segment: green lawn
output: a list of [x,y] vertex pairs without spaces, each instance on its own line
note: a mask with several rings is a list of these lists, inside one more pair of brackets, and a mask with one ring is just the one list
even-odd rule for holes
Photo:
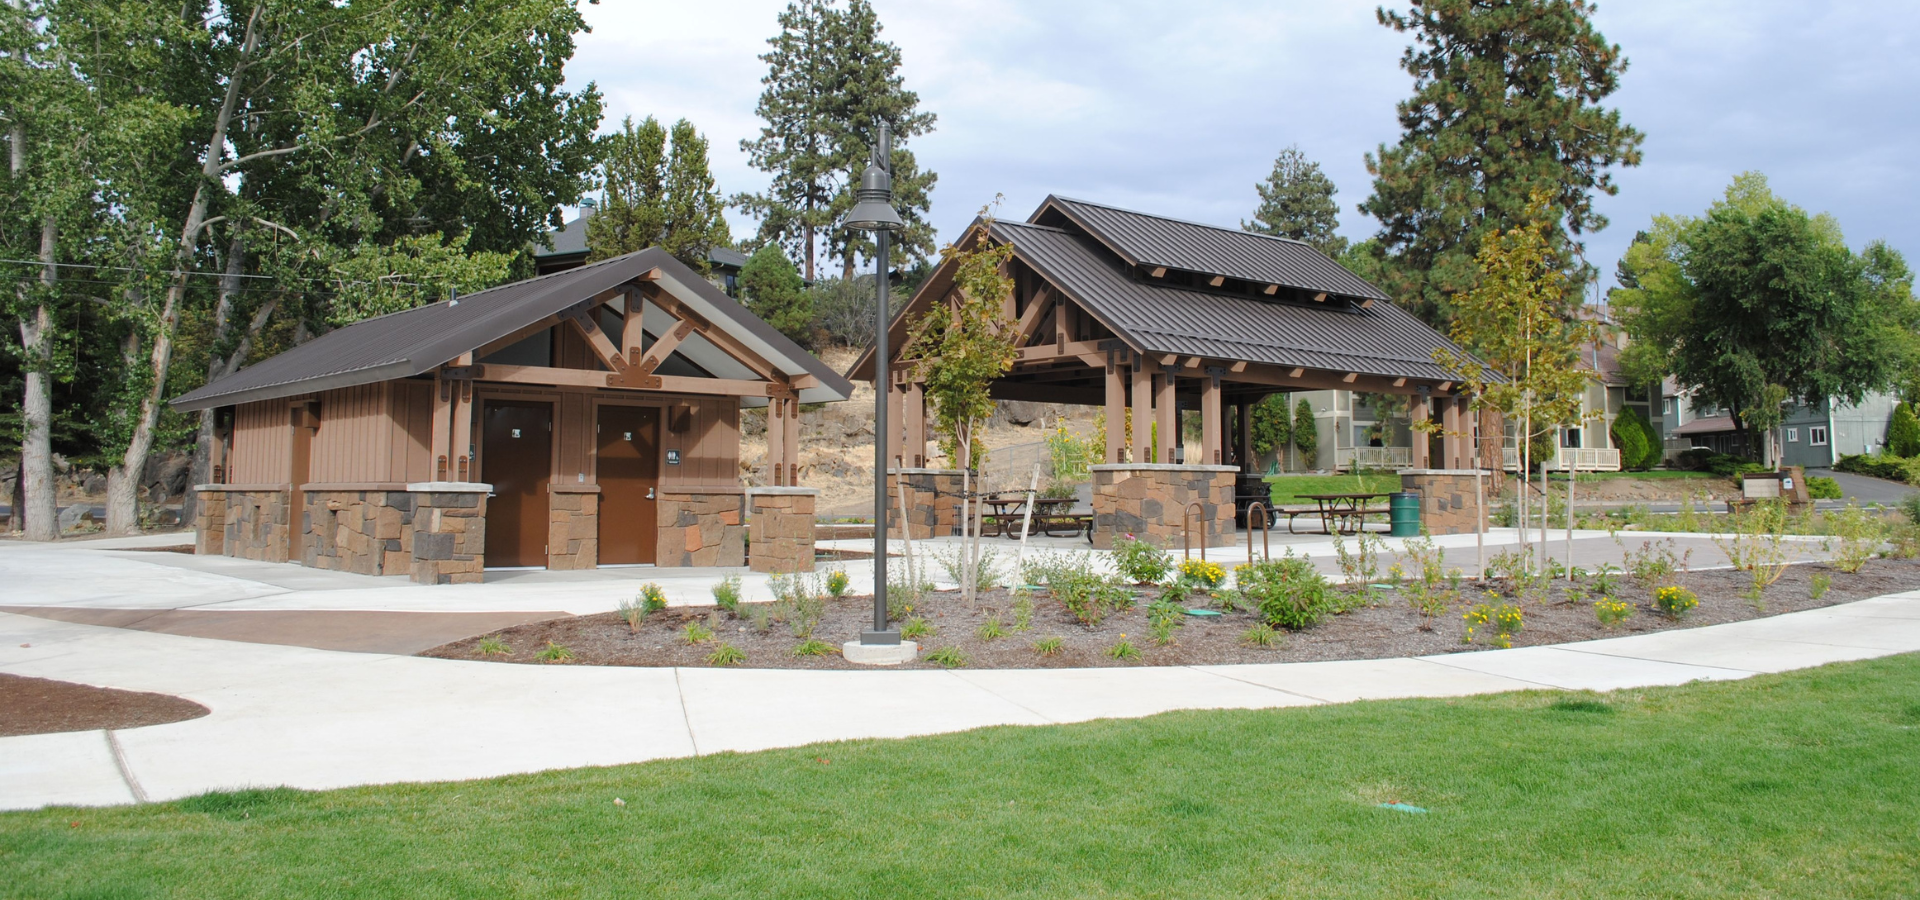
[[1265,479],[1271,486],[1272,503],[1277,506],[1297,505],[1312,506],[1314,501],[1298,499],[1303,495],[1345,493],[1383,493],[1401,490],[1401,480],[1397,473],[1351,475],[1304,475],[1270,476]]
[[[229,795],[133,808],[0,815],[0,895],[12,897],[905,897],[1912,898],[1920,880],[1920,662],[1912,655],[1737,682],[1593,695],[1533,693],[1444,701],[1402,701],[1274,711],[1213,711],[1045,728],[1000,728],[908,741],[862,742],[451,784]],[[1429,808],[1426,815],[1377,808],[1389,799]]]

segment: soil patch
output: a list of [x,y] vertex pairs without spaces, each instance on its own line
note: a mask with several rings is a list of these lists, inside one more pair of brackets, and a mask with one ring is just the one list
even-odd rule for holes
[[[1465,644],[1465,612],[1499,584],[1467,584],[1461,593],[1467,599],[1427,622],[1399,591],[1382,589],[1356,608],[1301,631],[1277,634],[1272,646],[1252,646],[1243,635],[1260,620],[1251,612],[1211,605],[1221,616],[1184,617],[1170,644],[1155,644],[1144,605],[1158,596],[1158,589],[1137,591],[1138,604],[1090,626],[1081,624],[1043,590],[1034,592],[1032,620],[1024,631],[1013,632],[1015,596],[1004,589],[983,594],[977,608],[968,607],[955,591],[930,595],[913,612],[936,630],[920,640],[923,658],[907,668],[935,668],[924,656],[940,648],[955,647],[971,668],[1039,668],[1289,662],[1405,657],[1492,649],[1484,638]],[[677,607],[648,616],[636,633],[615,613],[534,622],[438,646],[421,654],[440,658],[518,663],[644,666],[702,666],[719,641],[745,652],[744,667],[854,670],[837,651],[872,621],[870,597],[829,600],[812,636],[833,646],[831,655],[796,657],[792,651],[803,642],[788,624],[770,620],[763,631],[750,613],[737,617],[709,607]],[[1614,629],[1599,624],[1590,596],[1569,599],[1565,582],[1555,582],[1544,599],[1521,602],[1525,626],[1513,636],[1513,646],[1557,644],[1754,619],[1920,588],[1920,560],[1874,560],[1852,575],[1825,564],[1794,564],[1755,604],[1744,598],[1751,582],[1747,572],[1716,570],[1683,573],[1675,582],[1696,592],[1700,606],[1677,621],[1654,610],[1649,589],[1621,577],[1615,597],[1635,607],[1632,616]],[[570,661],[550,663],[536,657],[551,642],[573,653]],[[714,640],[689,645],[683,637],[689,623],[712,629]],[[1138,658],[1116,659],[1107,654],[1123,637],[1139,649]],[[989,620],[1001,623],[1010,634],[989,640],[978,633]],[[1044,656],[1033,645],[1058,637],[1059,651]],[[1820,598],[1811,597],[1815,577],[1831,580]],[[507,652],[482,653],[483,639],[505,645]],[[1197,594],[1187,606],[1200,608],[1207,598]]]
[[190,720],[208,715],[210,710],[200,704],[175,696],[98,687],[74,683],[0,673],[0,737],[107,729],[123,729]]

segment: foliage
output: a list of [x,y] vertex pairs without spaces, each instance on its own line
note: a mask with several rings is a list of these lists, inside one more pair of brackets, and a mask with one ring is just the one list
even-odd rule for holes
[[709,272],[711,249],[731,244],[722,201],[710,170],[707,140],[684,118],[672,126],[670,151],[668,131],[651,115],[636,127],[630,117],[624,120],[620,131],[598,138],[599,175],[606,194],[596,213],[586,220],[589,262],[658,246],[701,274]]
[[1599,600],[1595,601],[1593,605],[1597,619],[1602,626],[1610,629],[1618,626],[1631,616],[1633,612],[1632,606],[1611,596],[1602,596]]
[[1676,542],[1670,538],[1657,542],[1644,540],[1638,550],[1629,549],[1622,543],[1624,569],[1645,589],[1652,590],[1669,583],[1678,574],[1686,569],[1691,555],[1691,548],[1681,553],[1676,553]]
[[993,414],[995,406],[989,391],[992,382],[1008,372],[1017,354],[1012,325],[1001,317],[1002,301],[1012,294],[1013,282],[1003,271],[1014,250],[1010,243],[996,242],[988,236],[993,219],[988,208],[981,209],[981,222],[957,243],[941,249],[943,258],[953,264],[954,306],[929,309],[913,320],[901,356],[918,360],[913,376],[924,384],[925,395],[936,405],[935,422],[948,456],[965,469],[976,469],[984,457],[984,446],[977,441],[976,428]]
[[791,654],[796,657],[828,656],[836,653],[836,648],[831,644],[824,641],[810,638],[795,646]]
[[1311,402],[1303,397],[1296,406],[1290,435],[1292,444],[1299,456],[1302,468],[1312,468],[1317,464],[1318,432]]
[[1023,589],[1014,591],[1014,603],[1013,607],[1014,619],[1012,630],[1017,633],[1030,630],[1034,607],[1031,594]]
[[650,614],[664,610],[667,606],[667,601],[664,589],[657,583],[649,582],[642,585],[639,596],[644,612]]
[[1445,551],[1428,536],[1405,541],[1404,552],[1406,561],[1411,563],[1411,576],[1401,586],[1410,604],[1423,617],[1422,630],[1432,630],[1434,619],[1452,603],[1458,600],[1458,589],[1452,585],[1458,580],[1458,569],[1449,574],[1445,566]]
[[1006,637],[1009,633],[1005,624],[996,616],[989,616],[986,621],[976,628],[976,635],[982,642],[990,642],[999,638]]
[[1857,404],[1871,391],[1891,389],[1911,367],[1915,342],[1910,330],[1918,314],[1911,290],[1912,275],[1898,253],[1877,242],[1856,256],[1846,245],[1835,222],[1824,216],[1812,216],[1772,194],[1764,175],[1748,172],[1736,178],[1724,196],[1701,217],[1659,216],[1647,234],[1628,249],[1621,268],[1633,285],[1614,291],[1609,302],[1635,339],[1622,360],[1641,381],[1668,374],[1693,392],[1698,404],[1732,410],[1744,428],[1776,425],[1780,402],[1816,404],[1835,399]]
[[[1270,394],[1257,401],[1250,411],[1250,435],[1253,453],[1261,456],[1278,451],[1284,451],[1292,439],[1293,425],[1290,404],[1290,394]],[[1245,461],[1245,465],[1251,465],[1251,461]]]
[[1620,450],[1623,468],[1634,471],[1644,471],[1659,465],[1665,456],[1662,441],[1650,422],[1635,407],[1625,407],[1615,419],[1610,432]]
[[722,667],[738,665],[747,659],[745,652],[728,642],[721,642],[705,657],[705,661],[709,666]]
[[1331,536],[1337,562],[1348,588],[1370,598],[1380,575],[1379,562],[1379,552],[1385,545],[1384,539],[1375,534],[1363,531],[1355,536],[1356,550],[1348,550],[1345,538],[1337,533]]
[[1330,257],[1337,259],[1346,251],[1347,241],[1336,234],[1339,208],[1333,197],[1338,190],[1317,163],[1307,158],[1296,144],[1280,151],[1267,178],[1255,186],[1260,200],[1251,222],[1243,221],[1240,226],[1247,231],[1288,238],[1306,243]]
[[1048,637],[1037,639],[1032,643],[1032,647],[1038,655],[1045,657],[1054,655],[1062,651],[1064,639],[1056,635]]
[[1558,312],[1574,301],[1586,276],[1578,259],[1581,237],[1608,224],[1593,206],[1594,193],[1615,194],[1610,167],[1639,165],[1642,135],[1600,104],[1618,88],[1627,59],[1592,26],[1593,5],[1582,0],[1523,0],[1493,4],[1459,0],[1424,0],[1403,13],[1380,8],[1379,22],[1414,39],[1400,63],[1414,78],[1413,95],[1397,106],[1402,135],[1394,147],[1383,146],[1365,157],[1374,191],[1358,208],[1381,222],[1377,243],[1388,293],[1421,318],[1444,329],[1454,314],[1453,300],[1479,285],[1474,254],[1492,235],[1538,221],[1538,196],[1557,212],[1542,232],[1545,265],[1561,273],[1552,307]]
[[1759,501],[1729,516],[1730,530],[1726,533],[1713,536],[1713,540],[1736,569],[1752,573],[1755,580],[1755,591],[1778,580],[1784,572],[1788,563],[1783,541],[1788,519],[1786,504],[1779,501]]
[[1809,583],[1809,599],[1818,602],[1830,588],[1832,579],[1830,575],[1822,572],[1812,574]]
[[1262,620],[1274,627],[1296,631],[1316,624],[1335,610],[1331,584],[1313,566],[1309,560],[1289,554],[1282,557],[1242,565],[1235,568],[1235,589],[1241,596],[1243,604],[1257,611]]
[[1175,566],[1172,556],[1149,537],[1136,538],[1130,534],[1114,538],[1112,549],[1114,565],[1122,577],[1135,584],[1156,584],[1167,578]]
[[1095,437],[1078,437],[1060,423],[1046,438],[1050,461],[1049,472],[1056,483],[1083,482],[1089,477],[1090,466],[1099,462],[1103,452],[1100,439]]
[[1512,636],[1524,628],[1524,616],[1519,606],[1505,602],[1491,601],[1478,604],[1462,616],[1467,624],[1463,637],[1463,643],[1473,643],[1478,635],[1491,634],[1491,643],[1503,649],[1512,647]]
[[1837,543],[1831,563],[1837,569],[1848,574],[1857,573],[1869,561],[1879,554],[1887,539],[1889,531],[1887,522],[1880,516],[1851,502],[1841,510],[1828,514],[1827,521]]
[[1180,580],[1186,583],[1197,585],[1203,590],[1211,591],[1219,587],[1226,577],[1226,571],[1218,564],[1207,560],[1190,558],[1182,561],[1179,566]]
[[506,655],[512,652],[510,647],[503,641],[494,637],[485,637],[479,641],[477,649],[482,655]]
[[1126,634],[1121,634],[1119,640],[1103,652],[1108,657],[1117,660],[1134,660],[1140,657],[1140,651],[1132,641],[1128,640]]
[[847,595],[850,589],[850,578],[844,570],[835,569],[827,575],[825,586],[828,593],[833,599],[842,599]]
[[1736,478],[1744,474],[1765,471],[1767,467],[1742,457],[1720,453],[1704,448],[1693,448],[1681,452],[1674,461],[1677,466],[1689,470],[1706,472],[1722,478]]
[[1916,417],[1908,403],[1900,402],[1896,406],[1889,423],[1886,438],[1886,450],[1893,455],[1903,457],[1911,457],[1920,456],[1920,417]]
[[716,582],[710,589],[717,608],[730,613],[736,613],[741,599],[741,578],[737,575],[729,575]]
[[1241,632],[1240,638],[1241,642],[1253,647],[1266,648],[1279,644],[1284,644],[1284,638],[1282,634],[1266,624],[1257,623],[1249,626]]
[[1837,481],[1833,478],[1821,476],[1808,476],[1806,479],[1809,497],[1814,500],[1827,499],[1843,499],[1845,495],[1843,490]]
[[[1003,567],[1000,561],[1000,551],[992,546],[981,547],[977,558],[972,561],[974,592],[990,590],[1003,583]],[[942,552],[928,551],[942,569],[948,580],[964,587],[969,561],[963,547],[951,547]]]
[[927,661],[951,669],[965,666],[968,660],[964,653],[954,646],[947,646],[935,650],[926,657]]
[[639,625],[650,611],[639,598],[630,598],[622,597],[617,604],[617,611],[621,618],[629,625],[630,633],[637,633]]
[[682,640],[690,646],[710,641],[715,637],[712,629],[697,621],[690,621],[684,626],[681,636]]
[[881,26],[868,0],[850,0],[844,9],[834,0],[792,0],[778,18],[780,32],[767,40],[770,49],[759,58],[769,66],[755,113],[764,121],[758,137],[740,142],[752,166],[772,176],[765,193],[735,195],[733,202],[759,221],[760,240],[780,244],[801,260],[807,281],[819,278],[815,259],[824,237],[828,256],[841,256],[844,273],[852,273],[855,254],[871,256],[867,238],[840,225],[854,202],[854,190],[871,155],[876,120],[886,122],[893,137],[891,164],[895,206],[908,227],[893,238],[895,247],[918,259],[932,252],[934,232],[926,217],[936,173],[920,170],[906,142],[933,129],[934,114],[918,111],[919,96],[903,88],[900,48],[880,38]]
[[1900,482],[1910,482],[1913,471],[1913,464],[1911,460],[1889,455],[1843,454],[1833,467],[1838,471],[1859,474]]
[[778,245],[768,244],[756,250],[742,267],[739,279],[739,288],[748,309],[777,331],[799,342],[810,343],[814,317],[812,297],[806,290],[800,275]]
[[935,626],[920,617],[914,617],[906,620],[903,624],[901,629],[902,637],[907,639],[914,640],[932,636],[936,631]]
[[1653,598],[1656,608],[1671,618],[1678,619],[1699,605],[1697,597],[1691,590],[1684,587],[1673,585],[1667,585],[1654,590]]
[[575,659],[575,654],[569,649],[550,640],[545,647],[536,653],[536,659],[547,662],[563,662]]
[[[862,275],[850,279],[833,277],[817,279],[808,289],[806,304],[810,309],[814,333],[810,342],[814,347],[837,346],[858,349],[874,344],[877,293],[872,275]],[[890,300],[890,310],[897,310]]]
[[1091,626],[1097,624],[1113,611],[1131,606],[1133,602],[1133,595],[1127,588],[1106,578],[1095,575],[1059,577],[1048,583],[1050,594],[1058,601],[1082,624]]
[[510,253],[468,250],[469,235],[464,233],[449,238],[437,233],[403,236],[388,244],[364,242],[339,254],[329,269],[329,281],[335,295],[327,310],[327,323],[339,326],[448,299],[448,295],[474,292],[509,281],[514,255]]

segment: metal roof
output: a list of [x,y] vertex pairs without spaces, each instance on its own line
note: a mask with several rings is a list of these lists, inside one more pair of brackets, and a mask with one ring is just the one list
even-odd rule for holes
[[[584,207],[577,217],[547,234],[552,244],[552,250],[536,242],[531,248],[536,259],[577,255],[583,258],[588,253],[586,221],[596,213],[593,207]],[[748,256],[731,247],[715,246],[708,251],[708,261],[716,267],[737,269],[744,266]]]
[[1388,301],[1387,295],[1308,244],[1294,240],[1142,213],[1075,199],[1050,196],[1029,220],[1030,224],[1055,225],[1060,217],[1077,225],[1132,265],[1183,270],[1354,298]]
[[649,249],[505,285],[458,298],[365,320],[334,331],[181,396],[171,404],[180,410],[196,410],[296,395],[423,374],[472,351],[561,312],[579,302],[626,283],[655,268],[662,270],[657,285],[717,324],[788,375],[813,375],[821,385],[800,391],[802,402],[845,400],[853,388],[844,378],[659,248]]
[[1439,381],[1457,381],[1456,376],[1433,362],[1432,351],[1443,347],[1458,353],[1459,349],[1442,335],[1390,302],[1377,302],[1367,308],[1299,305],[1173,286],[1136,278],[1130,267],[1094,237],[1064,228],[998,221],[993,224],[993,237],[1013,243],[1014,253],[1142,353],[1172,354],[1332,371]]

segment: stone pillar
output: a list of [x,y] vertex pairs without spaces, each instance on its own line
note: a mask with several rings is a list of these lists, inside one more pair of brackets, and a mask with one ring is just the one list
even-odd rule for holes
[[1161,546],[1177,550],[1183,543],[1183,520],[1191,503],[1200,503],[1200,512],[1193,524],[1193,543],[1196,549],[1204,542],[1206,546],[1230,546],[1234,540],[1234,485],[1238,467],[1221,465],[1178,465],[1131,463],[1091,466],[1095,548],[1110,549],[1116,535],[1150,537]]
[[223,555],[227,508],[226,492],[217,485],[199,485],[195,488],[197,496],[195,515],[195,554],[200,555]]
[[412,558],[409,574],[414,582],[422,584],[480,583],[483,579],[484,564],[486,497],[492,486],[482,483],[460,482],[423,482],[406,486],[414,501],[410,524]]
[[[1483,520],[1480,507],[1476,506],[1475,471],[1471,469],[1408,469],[1401,473],[1402,490],[1420,495],[1421,525],[1428,533],[1433,535],[1475,533]],[[1497,480],[1485,477],[1482,482],[1483,502],[1497,487]]]
[[553,570],[593,569],[597,566],[598,514],[598,486],[582,484],[555,484],[550,487],[549,506],[548,569]]
[[751,571],[769,573],[812,572],[815,564],[814,532],[817,489],[794,487],[749,489],[747,497],[750,508],[748,562]]
[[905,482],[909,537],[917,539],[960,534],[960,497],[963,487],[963,473],[957,469],[904,468],[888,470],[888,533],[894,537],[900,536],[900,482]]

